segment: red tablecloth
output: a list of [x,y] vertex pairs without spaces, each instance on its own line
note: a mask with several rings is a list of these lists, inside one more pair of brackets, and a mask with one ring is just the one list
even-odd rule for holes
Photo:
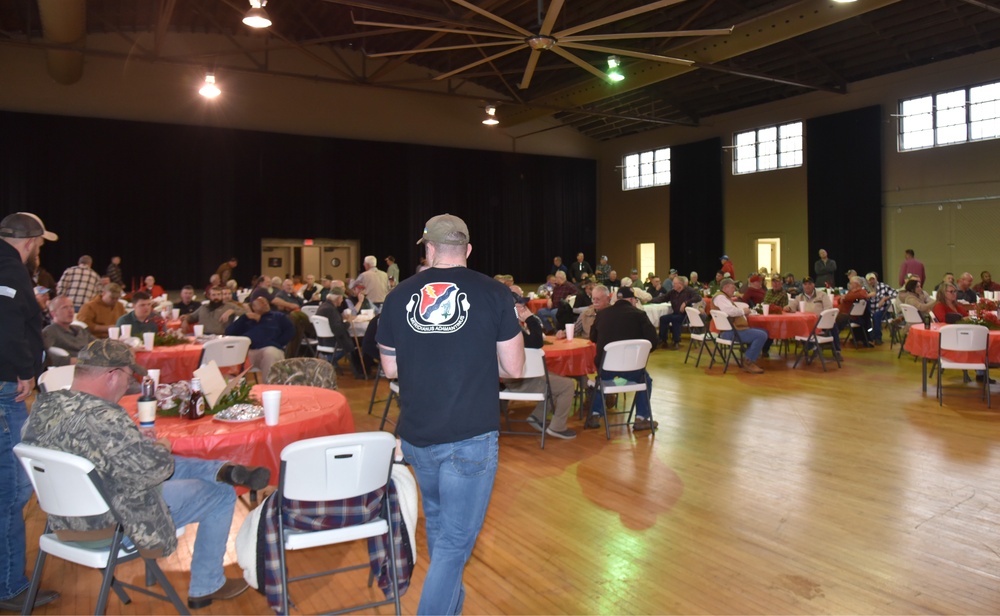
[[[909,328],[904,348],[912,355],[935,361],[938,357],[938,351],[940,335],[938,330],[945,325],[938,323],[932,323],[930,331],[918,325]],[[1000,331],[990,331],[988,349],[990,364],[1000,363]],[[945,356],[952,361],[969,362],[981,361],[981,356],[977,357],[973,353],[957,352],[948,351]]]
[[[279,423],[275,426],[266,426],[263,420],[239,423],[220,422],[208,417],[195,421],[185,420],[175,417],[158,417],[156,423],[157,436],[171,439],[174,454],[220,460],[229,460],[242,464],[269,467],[273,481],[277,481],[280,465],[280,452],[285,446],[303,439],[334,434],[353,433],[355,429],[352,413],[346,398],[339,392],[313,387],[266,385],[258,385],[253,388],[253,395],[259,399],[262,391],[281,390],[282,396]],[[134,417],[137,411],[137,395],[122,398],[121,405]]]
[[564,339],[557,339],[552,336],[546,336],[544,341],[553,343],[543,345],[546,363],[549,372],[563,376],[581,376],[596,373],[595,359],[596,347],[594,343],[582,338],[576,338],[571,341]]
[[[749,315],[747,319],[750,327],[762,329],[768,332],[768,336],[773,339],[791,339],[797,336],[808,336],[818,321],[818,315],[811,313],[782,313],[778,314],[760,315]],[[713,322],[710,327],[712,332],[718,332]]]
[[146,351],[140,346],[136,352],[136,360],[138,364],[148,369],[161,369],[160,383],[172,383],[182,380],[188,380],[192,378],[194,372],[198,367],[202,351],[202,344],[185,344],[183,345],[154,347],[153,351]]
[[537,313],[538,309],[546,308],[548,304],[549,299],[534,299],[528,301],[527,306],[532,313]]

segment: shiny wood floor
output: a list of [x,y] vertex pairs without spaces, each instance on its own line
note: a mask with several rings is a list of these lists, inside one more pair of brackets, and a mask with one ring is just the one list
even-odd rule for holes
[[[683,365],[683,351],[657,351],[651,358],[654,417],[661,423],[655,437],[618,428],[609,443],[602,431],[583,431],[579,421],[570,422],[581,434],[573,441],[550,439],[541,451],[536,437],[501,437],[500,469],[486,523],[465,576],[467,614],[913,614],[917,613],[1000,614],[1000,399],[993,411],[954,375],[945,375],[953,388],[940,408],[933,394],[920,394],[920,365],[885,345],[873,350],[846,348],[844,369],[822,373],[818,365],[792,371],[790,359],[761,359],[762,376]],[[44,585],[61,591],[63,598],[39,612],[64,614],[92,612],[97,574],[50,560]],[[292,593],[303,612],[315,612],[369,596],[364,573],[301,583]],[[345,376],[340,385],[350,399],[358,430],[377,429],[377,421],[366,414],[371,385]],[[351,550],[316,550],[292,555],[293,572],[366,556],[360,546]],[[232,601],[213,604],[205,613],[268,613],[263,597],[251,591]],[[162,563],[182,595],[186,596],[191,531],[179,552]],[[403,599],[404,613],[415,612],[427,563],[422,526],[417,533],[419,560],[411,589]],[[168,605],[138,597],[127,607],[111,596],[108,612],[128,614],[171,613]],[[29,565],[33,563],[42,520],[36,507],[29,505]],[[236,575],[233,553],[226,560]],[[233,535],[244,514],[238,510]]]

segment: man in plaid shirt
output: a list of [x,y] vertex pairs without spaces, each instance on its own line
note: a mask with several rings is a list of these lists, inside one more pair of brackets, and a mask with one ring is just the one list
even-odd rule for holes
[[72,300],[75,310],[79,311],[82,306],[94,298],[99,291],[100,277],[92,268],[92,258],[88,255],[82,255],[78,261],[78,265],[66,269],[58,283],[58,293],[67,296]]
[[867,285],[873,290],[869,292],[869,305],[873,318],[872,337],[875,344],[882,344],[882,323],[891,305],[891,300],[897,297],[897,291],[885,283],[878,280],[877,275],[873,272],[869,272],[866,276]]

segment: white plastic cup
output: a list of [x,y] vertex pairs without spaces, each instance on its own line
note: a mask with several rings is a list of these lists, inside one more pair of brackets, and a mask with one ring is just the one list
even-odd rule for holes
[[153,380],[154,384],[154,389],[159,386],[160,382],[161,370],[159,369],[147,369],[147,375]]
[[975,317],[976,319],[977,312],[974,310],[970,310],[969,313],[969,317],[974,319]]
[[194,336],[199,338],[204,336],[204,325],[200,324],[195,324],[193,327]]
[[108,335],[109,339],[114,340],[119,340],[120,336],[120,328],[116,326],[112,326],[108,328]]
[[763,304],[762,309],[763,315],[769,315],[770,308],[770,304]]
[[124,325],[120,326],[120,334],[121,338],[127,338],[131,336],[131,331],[132,327],[129,323]]
[[262,400],[264,411],[265,424],[269,426],[273,426],[278,424],[281,398],[281,390],[273,390],[271,391],[266,391],[262,393]]
[[144,347],[146,351],[152,351],[154,347],[154,341],[155,333],[148,332],[143,334]]
[[798,304],[798,311],[801,312],[805,312],[806,308],[806,301],[804,300],[800,300]]
[[176,320],[180,318],[180,309],[178,308],[173,308],[171,312],[173,320]]
[[566,340],[573,340],[574,338],[575,324],[567,324],[565,327]]

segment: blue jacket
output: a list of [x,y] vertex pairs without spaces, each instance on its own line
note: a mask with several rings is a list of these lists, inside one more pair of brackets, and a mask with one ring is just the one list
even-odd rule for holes
[[295,328],[287,316],[279,312],[271,311],[261,315],[260,321],[255,321],[242,315],[225,329],[226,335],[246,336],[251,339],[250,349],[260,349],[273,346],[283,350],[295,333]]

